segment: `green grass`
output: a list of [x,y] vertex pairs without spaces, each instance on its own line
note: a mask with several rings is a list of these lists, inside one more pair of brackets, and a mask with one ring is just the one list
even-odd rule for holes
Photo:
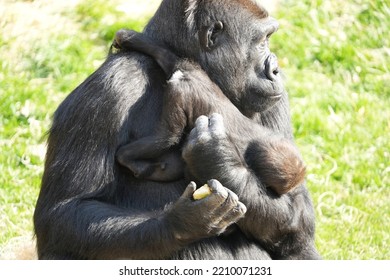
[[[390,2],[377,0],[322,1],[318,0],[294,1],[281,1],[275,16],[280,20],[280,30],[272,36],[271,47],[278,56],[286,77],[286,86],[290,95],[291,109],[296,140],[308,166],[307,182],[315,205],[317,221],[316,237],[318,248],[325,259],[390,259],[390,72],[390,37],[388,31],[390,24]],[[56,25],[44,26],[38,36],[18,36],[10,31],[16,14],[0,17],[0,27],[6,31],[0,34],[0,231],[0,249],[19,236],[32,236],[32,223],[31,218],[38,193],[43,164],[45,134],[49,127],[52,113],[64,97],[98,67],[105,57],[116,30],[123,27],[140,30],[148,18],[127,14],[118,9],[118,1],[86,0],[74,7],[57,11],[58,16],[66,22],[61,32],[49,32]]]
[[[39,190],[44,160],[46,133],[49,128],[52,114],[63,98],[68,94],[104,61],[116,30],[125,27],[140,30],[146,23],[149,16],[142,16],[138,15],[136,20],[129,15],[116,9],[120,1],[93,1],[83,1],[71,10],[57,11],[56,15],[64,19],[58,22],[63,24],[63,32],[58,33],[46,28],[44,21],[37,36],[25,34],[31,31],[28,25],[22,25],[26,30],[22,36],[16,36],[21,30],[7,29],[17,17],[17,12],[0,19],[0,28],[5,27],[5,31],[12,30],[16,33],[9,32],[4,36],[0,33],[0,204],[0,260],[2,247],[7,245],[12,239],[21,236],[33,237],[32,215]],[[117,19],[114,24],[107,23],[113,19]]]
[[279,57],[287,77],[287,85],[290,95],[292,115],[297,142],[308,164],[308,185],[315,203],[317,219],[317,243],[319,249],[325,259],[390,259],[390,84],[390,58],[388,28],[390,24],[390,3],[385,1],[314,1],[286,1],[277,14],[282,28],[274,36],[273,46]]

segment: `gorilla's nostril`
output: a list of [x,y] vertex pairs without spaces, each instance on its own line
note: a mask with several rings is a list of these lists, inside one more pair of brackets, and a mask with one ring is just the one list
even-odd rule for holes
[[272,52],[268,57],[265,62],[265,73],[268,79],[272,81],[275,81],[276,77],[279,73],[279,68],[277,58]]

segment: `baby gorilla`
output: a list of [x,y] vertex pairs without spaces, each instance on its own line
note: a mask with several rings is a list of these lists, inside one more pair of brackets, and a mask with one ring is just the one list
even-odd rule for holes
[[[218,113],[222,115],[228,133],[234,131],[233,135],[243,135],[245,131],[245,122],[252,121],[242,115],[242,120],[229,118],[233,110],[238,110],[223,93],[220,89],[196,63],[185,59],[181,59],[170,51],[155,44],[143,34],[128,30],[119,30],[113,44],[114,48],[136,51],[151,56],[159,65],[166,75],[167,83],[164,93],[163,109],[160,123],[157,130],[153,135],[141,138],[121,147],[117,152],[116,156],[119,163],[132,171],[136,177],[146,179],[160,181],[169,181],[179,179],[183,174],[183,162],[179,154],[166,153],[171,148],[180,143],[185,134],[193,128],[197,119],[202,115],[209,116],[213,113]],[[243,163],[253,170],[265,186],[270,188],[280,195],[285,193],[302,183],[305,175],[305,167],[295,146],[287,140],[265,127],[259,126],[260,130],[258,139],[253,140],[251,147],[240,147],[240,141],[234,141],[238,152],[242,155],[249,155],[249,159],[243,159]]]

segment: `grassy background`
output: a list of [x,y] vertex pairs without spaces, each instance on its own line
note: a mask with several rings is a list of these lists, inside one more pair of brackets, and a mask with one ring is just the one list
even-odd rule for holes
[[[390,72],[390,5],[389,1],[373,0],[324,1],[318,0],[292,1],[280,1],[274,16],[279,19],[281,28],[272,38],[271,47],[278,56],[286,76],[286,85],[289,92],[296,140],[308,165],[308,186],[314,201],[317,219],[317,247],[325,259],[390,259]],[[32,215],[39,188],[45,150],[45,133],[49,128],[52,113],[64,97],[100,65],[104,59],[115,31],[123,27],[141,30],[159,0],[129,1],[78,0],[64,1],[43,0],[33,1],[0,1],[0,234],[0,257],[6,257],[6,251],[17,241],[32,238]]]

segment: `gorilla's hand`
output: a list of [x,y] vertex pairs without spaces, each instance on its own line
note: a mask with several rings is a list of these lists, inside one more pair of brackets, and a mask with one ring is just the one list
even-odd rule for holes
[[209,118],[205,116],[200,116],[196,121],[195,126],[192,130],[184,146],[182,155],[192,176],[201,182],[202,182],[210,178],[215,178],[224,183],[228,177],[234,176],[234,173],[238,172],[245,164],[234,144],[229,138],[226,132],[222,117],[220,114],[214,113]]
[[186,243],[196,241],[200,239],[218,235],[224,232],[227,227],[236,222],[243,217],[246,211],[246,206],[239,201],[237,195],[232,192],[221,185],[219,181],[213,179],[207,182],[211,190],[211,194],[205,198],[196,201],[192,197],[197,185],[193,182],[189,184],[183,194],[168,212],[166,217],[176,239],[181,242]]

